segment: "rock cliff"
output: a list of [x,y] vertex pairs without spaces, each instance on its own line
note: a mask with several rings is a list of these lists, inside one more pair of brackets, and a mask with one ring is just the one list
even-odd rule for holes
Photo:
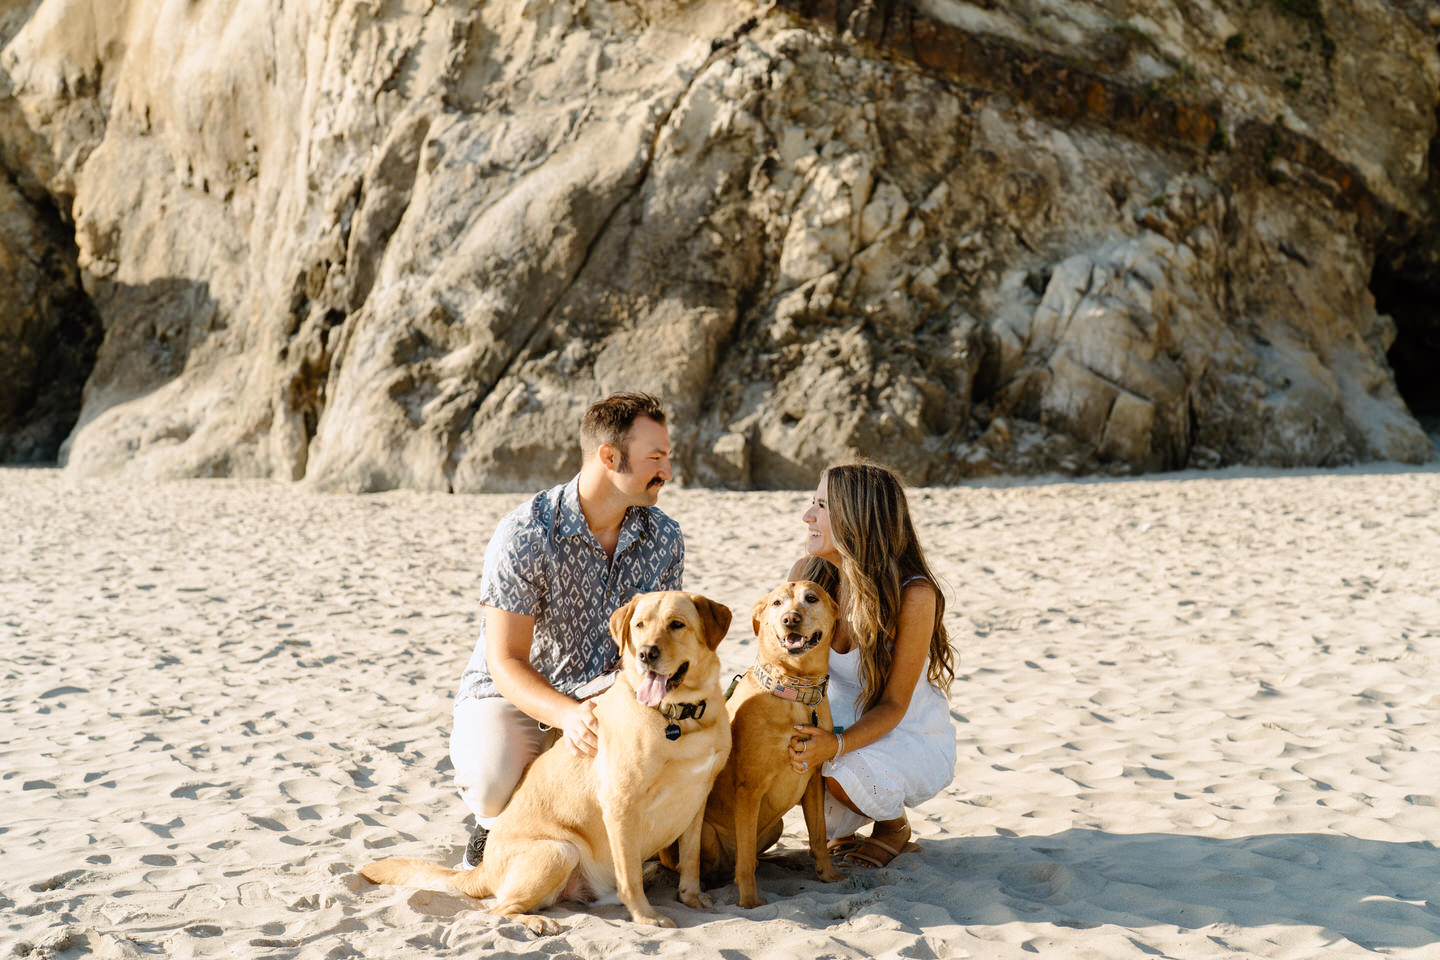
[[1409,0],[1013,0],[778,0],[765,6],[733,0],[192,0],[0,0],[0,238],[1,457],[41,457],[56,447],[70,472],[274,476],[345,489],[515,490],[547,484],[576,468],[575,425],[585,403],[617,387],[656,390],[675,408],[677,469],[690,484],[807,487],[825,462],[860,453],[898,465],[917,484],[1008,472],[1125,472],[1227,464],[1326,465],[1368,459],[1427,460],[1433,447],[1414,415],[1440,412],[1432,371],[1440,342],[1440,236],[1436,213],[1437,9]]

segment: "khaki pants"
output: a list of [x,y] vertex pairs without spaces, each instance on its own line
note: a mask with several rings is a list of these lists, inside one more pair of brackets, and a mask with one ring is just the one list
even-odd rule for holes
[[542,730],[537,722],[502,697],[464,700],[456,705],[450,743],[450,752],[456,787],[463,801],[480,824],[488,828],[508,802],[524,770],[532,760],[562,736],[559,729]]

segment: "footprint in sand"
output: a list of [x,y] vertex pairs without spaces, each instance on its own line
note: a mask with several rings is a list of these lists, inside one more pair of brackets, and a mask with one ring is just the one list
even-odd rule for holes
[[46,880],[31,885],[30,889],[35,892],[49,892],[65,886],[71,881],[83,875],[86,871],[77,869],[56,875]]
[[281,794],[293,803],[306,804],[316,804],[334,800],[336,793],[336,785],[331,781],[315,777],[298,778],[282,781],[279,786]]
[[1055,905],[1070,902],[1063,892],[1075,881],[1075,876],[1066,865],[1045,861],[1038,861],[1002,870],[999,878],[1007,893],[1024,900],[1039,901]]

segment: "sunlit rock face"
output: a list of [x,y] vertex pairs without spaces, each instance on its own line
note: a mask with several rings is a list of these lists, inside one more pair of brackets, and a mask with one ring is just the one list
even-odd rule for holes
[[[1432,149],[1440,68],[1428,7],[1410,3],[911,2],[544,2],[0,0],[0,145],[16,198],[61,254],[44,282],[0,268],[6,302],[48,282],[84,399],[60,457],[75,474],[291,477],[334,489],[522,490],[561,479],[577,467],[576,427],[583,405],[615,389],[651,389],[670,403],[678,474],[689,484],[809,487],[824,464],[860,454],[894,464],[916,484],[1004,473],[1128,472],[1230,464],[1327,465],[1370,459],[1425,461],[1433,450],[1394,377],[1386,353],[1433,364],[1433,203]],[[0,395],[0,432],[11,424],[36,421],[34,394]],[[58,348],[32,336],[17,382]],[[0,321],[0,347],[35,324]],[[31,233],[0,216],[8,246]]]

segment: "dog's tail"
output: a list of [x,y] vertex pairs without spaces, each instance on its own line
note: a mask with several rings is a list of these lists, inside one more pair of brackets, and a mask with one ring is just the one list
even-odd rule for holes
[[484,877],[484,864],[471,870],[455,870],[436,864],[412,859],[394,858],[372,863],[360,868],[359,872],[373,883],[423,887],[430,887],[437,883],[471,897],[478,898],[490,896],[492,892]]

